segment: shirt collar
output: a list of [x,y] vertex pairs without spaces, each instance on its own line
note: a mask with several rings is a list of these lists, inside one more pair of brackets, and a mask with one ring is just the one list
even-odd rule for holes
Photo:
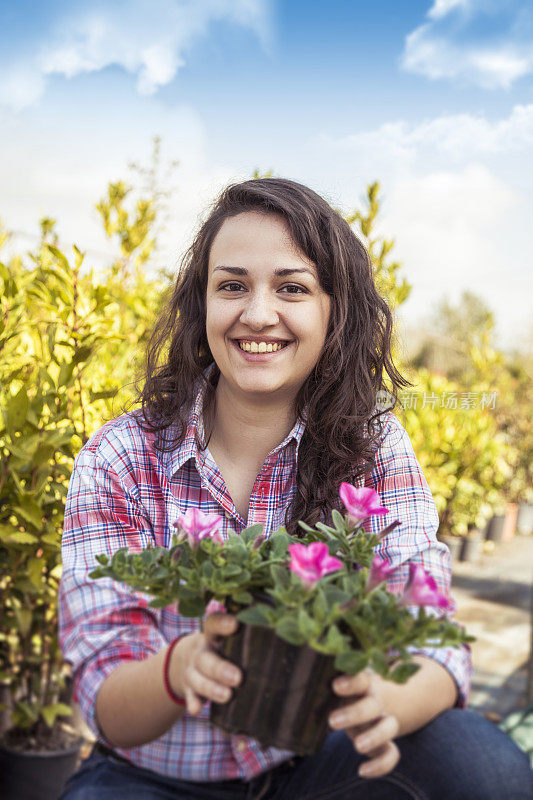
[[[205,435],[202,412],[207,389],[206,381],[202,381],[190,411],[187,423],[185,436],[181,444],[174,451],[162,453],[161,458],[167,477],[172,478],[181,467],[191,458],[198,462],[205,459],[203,452],[205,448]],[[282,442],[274,448],[270,455],[278,453],[294,441],[296,458],[297,460],[299,447],[305,428],[305,421],[299,417],[290,431]],[[204,374],[207,379],[212,364],[209,366]]]

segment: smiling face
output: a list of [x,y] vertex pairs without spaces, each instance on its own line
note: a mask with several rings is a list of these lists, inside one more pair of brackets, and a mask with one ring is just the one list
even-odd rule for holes
[[320,286],[316,268],[296,247],[290,237],[283,217],[250,211],[225,220],[214,240],[210,251],[206,303],[206,333],[212,355],[228,388],[258,399],[273,393],[281,400],[292,401],[319,359],[325,341],[331,305],[331,299]]

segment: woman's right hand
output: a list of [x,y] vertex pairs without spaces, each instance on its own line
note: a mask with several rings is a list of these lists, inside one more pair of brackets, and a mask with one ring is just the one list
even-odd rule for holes
[[238,628],[238,622],[234,616],[224,613],[214,613],[206,617],[203,631],[184,636],[176,645],[172,654],[169,667],[169,678],[172,689],[186,701],[187,711],[192,715],[198,714],[206,701],[210,700],[219,703],[229,702],[232,695],[232,688],[238,686],[242,679],[242,673],[239,668],[217,654],[214,647],[218,637],[231,635]]

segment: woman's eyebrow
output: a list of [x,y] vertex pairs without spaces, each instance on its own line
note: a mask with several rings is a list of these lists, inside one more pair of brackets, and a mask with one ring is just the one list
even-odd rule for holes
[[[312,270],[308,268],[282,268],[274,270],[274,274],[278,277],[286,277],[295,273],[306,273],[310,275],[314,278],[316,277]],[[240,267],[218,266],[214,268],[213,272],[218,270],[225,271],[231,274],[245,276],[249,274],[247,269]]]

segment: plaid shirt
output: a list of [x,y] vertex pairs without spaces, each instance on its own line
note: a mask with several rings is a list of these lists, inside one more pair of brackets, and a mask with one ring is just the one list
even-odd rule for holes
[[[144,433],[131,414],[122,416],[104,425],[86,444],[76,458],[68,492],[62,546],[63,571],[59,592],[59,638],[65,659],[72,664],[75,697],[90,728],[108,746],[95,717],[95,698],[104,679],[124,661],[145,659],[168,645],[177,636],[197,631],[198,620],[178,616],[175,605],[160,609],[149,608],[147,596],[109,579],[89,580],[88,573],[96,566],[95,555],[125,546],[138,550],[150,544],[170,547],[175,520],[192,506],[223,515],[223,533],[231,529],[240,533],[247,525],[262,523],[267,533],[284,524],[285,512],[295,493],[295,472],[304,423],[299,419],[283,442],[269,453],[252,489],[247,522],[236,511],[222,476],[208,449],[198,449],[197,436],[204,445],[202,417],[203,393],[201,389],[192,408],[184,441],[174,452],[156,453],[153,435]],[[394,415],[387,415],[374,469],[365,482],[379,492],[382,503],[390,509],[389,519],[399,519],[402,524],[379,544],[375,551],[398,567],[387,588],[400,594],[407,580],[409,562],[421,563],[433,575],[442,592],[449,594],[451,573],[448,549],[435,539],[438,519],[434,502],[407,435]],[[186,713],[170,730],[153,742],[117,751],[140,767],[183,780],[204,782],[237,778],[248,780],[292,756],[288,751],[261,747],[254,739],[225,733],[210,724],[207,703],[197,717]],[[469,649],[462,647],[419,650],[442,664],[452,675],[459,689],[459,705],[465,705],[471,673]],[[371,521],[379,529],[379,518]]]

